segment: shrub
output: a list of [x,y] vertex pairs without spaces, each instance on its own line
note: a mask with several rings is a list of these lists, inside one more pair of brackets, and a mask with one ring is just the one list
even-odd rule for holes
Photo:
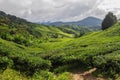
[[41,72],[36,72],[33,76],[32,80],[56,80],[54,74],[48,71],[39,71]]
[[65,73],[60,74],[57,79],[58,80],[72,80],[72,76],[67,72],[63,72]]
[[36,57],[15,57],[14,59],[13,57],[14,64],[14,68],[21,71],[22,72],[24,72],[28,75],[33,75],[35,71],[36,72],[37,71],[49,69],[51,66],[51,65],[50,61],[41,59],[42,58]]
[[13,64],[12,60],[7,58],[8,57],[0,57],[0,72],[3,72],[7,67],[11,67]]

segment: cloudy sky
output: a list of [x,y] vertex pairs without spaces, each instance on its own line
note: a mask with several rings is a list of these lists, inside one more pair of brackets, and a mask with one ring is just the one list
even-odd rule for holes
[[120,16],[120,0],[0,0],[0,10],[5,11],[7,13],[18,16],[19,17],[24,18],[30,21],[37,22],[58,21],[75,21],[80,20],[86,17],[90,16],[94,16],[102,19],[103,17],[104,19],[105,14],[110,11],[114,12],[119,18]]

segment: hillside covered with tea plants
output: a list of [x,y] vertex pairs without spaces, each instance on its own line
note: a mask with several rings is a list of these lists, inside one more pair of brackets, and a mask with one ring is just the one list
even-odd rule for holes
[[95,76],[107,77],[110,78],[115,79],[119,77],[120,73],[120,23],[118,22],[111,27],[105,30],[97,31],[93,32],[89,29],[87,28],[83,28],[76,26],[67,26],[67,25],[60,27],[56,27],[41,25],[29,22],[25,20],[5,13],[1,11],[0,14],[0,79],[3,80],[72,80],[72,76],[71,73],[81,70],[88,70],[94,68],[98,69],[92,74]]
[[79,37],[87,33],[93,31],[90,29],[84,28],[76,26],[72,26],[71,24],[71,26],[57,27],[48,26],[32,23],[25,20],[9,14],[3,13],[5,12],[0,11],[0,36],[1,38],[6,40],[16,42],[14,43],[22,44],[28,46],[32,44],[32,41],[34,45],[34,42],[33,41],[37,42],[35,41],[37,38],[38,42],[42,42],[43,40],[43,42],[50,38],[66,38]]

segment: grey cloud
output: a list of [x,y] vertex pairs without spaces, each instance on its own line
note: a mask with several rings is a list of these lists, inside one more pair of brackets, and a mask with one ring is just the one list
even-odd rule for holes
[[16,16],[24,18],[30,21],[40,22],[45,21],[68,21],[79,20],[85,17],[90,16],[103,17],[106,13],[105,11],[97,7],[103,2],[100,2],[105,0],[0,0],[0,10],[2,10],[10,14],[16,15]]

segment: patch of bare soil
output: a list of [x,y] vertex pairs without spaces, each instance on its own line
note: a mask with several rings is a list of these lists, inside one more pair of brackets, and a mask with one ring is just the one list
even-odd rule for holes
[[107,80],[103,78],[95,77],[91,74],[96,71],[96,68],[92,68],[94,69],[91,69],[82,73],[80,72],[71,74],[73,75],[73,80]]

